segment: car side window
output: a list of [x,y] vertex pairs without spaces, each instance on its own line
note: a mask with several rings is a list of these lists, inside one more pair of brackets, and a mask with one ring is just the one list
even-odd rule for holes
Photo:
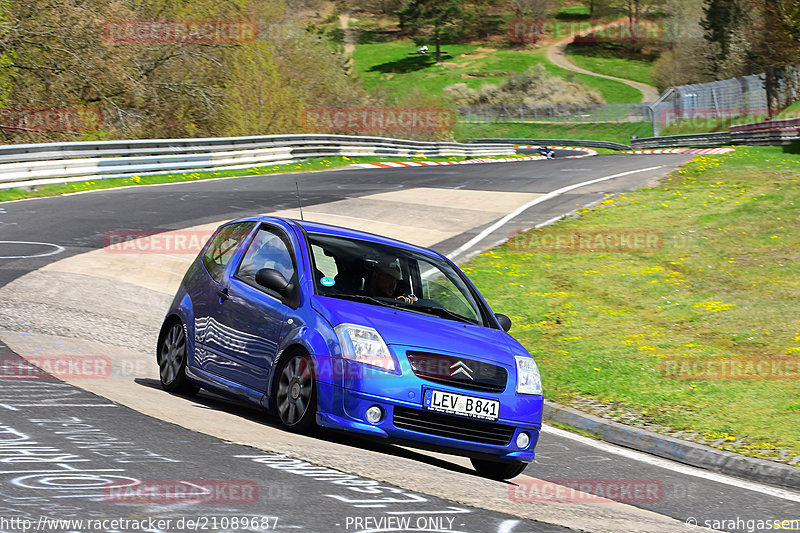
[[226,226],[219,230],[207,247],[202,258],[204,265],[213,279],[219,282],[226,267],[239,245],[247,236],[253,227],[253,223],[246,222],[244,223],[237,223]]
[[256,285],[255,278],[256,272],[261,269],[266,268],[274,269],[281,273],[287,281],[291,280],[295,273],[295,266],[289,245],[278,232],[265,227],[261,227],[248,247],[236,273],[236,277],[252,285]]

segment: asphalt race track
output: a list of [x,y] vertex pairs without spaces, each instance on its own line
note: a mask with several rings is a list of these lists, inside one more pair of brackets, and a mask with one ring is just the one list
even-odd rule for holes
[[[746,521],[800,519],[800,494],[659,460],[642,459],[626,450],[545,427],[537,449],[537,461],[510,484],[479,478],[462,458],[375,443],[326,431],[312,438],[285,432],[271,415],[203,391],[191,400],[160,391],[154,359],[155,336],[175,286],[192,254],[159,253],[115,254],[102,249],[109,233],[125,230],[163,231],[207,228],[236,217],[268,212],[298,217],[297,181],[305,218],[368,229],[432,247],[461,260],[506,239],[513,231],[547,222],[616,193],[649,185],[689,158],[682,155],[638,155],[523,162],[385,169],[347,169],[315,173],[259,176],[118,189],[0,204],[0,392],[0,531],[195,531],[401,531],[540,532],[561,531],[634,532],[688,531],[687,524],[715,524],[724,531],[754,531]],[[551,486],[561,480],[604,480],[606,486],[632,484],[652,489],[645,497],[623,495],[616,501],[575,497],[566,501],[526,500],[525,488]],[[22,371],[28,366],[20,357],[93,356],[114,366],[104,377],[55,379]],[[123,489],[139,482],[188,492],[192,497],[157,501]],[[554,196],[547,194],[589,181],[595,182]],[[56,524],[49,519],[84,520],[81,524]]]

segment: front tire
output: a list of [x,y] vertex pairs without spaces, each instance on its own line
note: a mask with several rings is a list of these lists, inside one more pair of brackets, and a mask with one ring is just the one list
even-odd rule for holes
[[470,460],[474,468],[481,476],[496,480],[509,480],[521,474],[529,463],[513,460],[487,460],[471,458]]
[[199,387],[189,382],[186,377],[185,372],[187,361],[187,347],[185,330],[183,324],[178,320],[173,320],[160,338],[157,353],[157,360],[159,367],[160,381],[163,389],[169,392],[191,396],[198,392]]
[[275,403],[280,420],[287,429],[300,433],[307,433],[313,431],[316,427],[316,386],[311,365],[311,359],[309,355],[299,354],[289,355],[280,368],[278,376],[277,389]]

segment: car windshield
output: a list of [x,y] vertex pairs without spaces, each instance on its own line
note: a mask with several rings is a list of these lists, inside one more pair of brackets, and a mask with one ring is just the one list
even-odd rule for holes
[[452,266],[439,258],[394,246],[363,240],[317,233],[308,233],[308,239],[313,260],[315,291],[319,295],[360,301],[371,305],[388,306],[473,324],[486,325],[481,305],[465,282]]

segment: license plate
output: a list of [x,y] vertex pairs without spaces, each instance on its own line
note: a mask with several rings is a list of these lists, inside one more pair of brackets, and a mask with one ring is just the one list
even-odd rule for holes
[[425,390],[423,405],[426,409],[444,413],[453,414],[495,421],[498,419],[499,413],[500,401],[475,397],[447,392],[430,389]]

